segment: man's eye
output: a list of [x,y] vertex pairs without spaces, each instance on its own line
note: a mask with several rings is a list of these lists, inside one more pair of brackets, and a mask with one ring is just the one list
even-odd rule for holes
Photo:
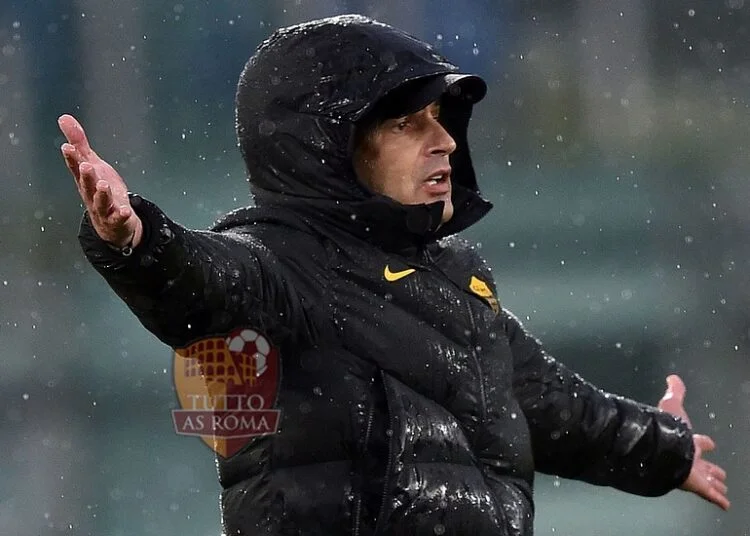
[[410,122],[406,119],[402,119],[404,120],[399,120],[396,124],[396,128],[399,130],[403,130],[407,128]]

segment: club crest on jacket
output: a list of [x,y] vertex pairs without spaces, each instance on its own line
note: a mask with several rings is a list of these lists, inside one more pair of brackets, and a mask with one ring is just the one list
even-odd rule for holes
[[469,289],[475,294],[487,302],[495,313],[499,313],[499,302],[487,284],[475,276],[472,276],[469,285]]

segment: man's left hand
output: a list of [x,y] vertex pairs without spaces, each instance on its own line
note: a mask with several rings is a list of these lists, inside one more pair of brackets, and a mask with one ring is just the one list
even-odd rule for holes
[[[680,487],[684,490],[692,492],[726,510],[730,507],[730,502],[727,497],[727,487],[725,483],[726,473],[722,468],[704,459],[702,455],[715,449],[715,443],[709,436],[694,434],[693,438],[695,449],[693,464],[689,475],[685,481]],[[690,420],[684,407],[684,400],[686,389],[684,383],[678,375],[670,375],[667,379],[667,390],[658,404],[658,408],[682,419],[692,428]]]

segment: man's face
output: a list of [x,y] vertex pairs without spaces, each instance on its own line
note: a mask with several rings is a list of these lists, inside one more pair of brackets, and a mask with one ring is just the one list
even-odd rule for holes
[[451,169],[448,156],[456,149],[456,143],[439,121],[440,105],[435,101],[421,110],[400,118],[388,119],[377,125],[363,136],[354,154],[354,167],[359,179],[374,192],[387,196],[403,204],[427,204],[441,200],[445,202],[441,223],[447,222],[452,216],[454,210],[451,200]]

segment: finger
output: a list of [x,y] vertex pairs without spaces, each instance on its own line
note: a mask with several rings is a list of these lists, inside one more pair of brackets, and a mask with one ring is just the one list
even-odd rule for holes
[[84,130],[80,123],[71,115],[66,114],[58,117],[58,124],[62,132],[65,136],[68,142],[76,147],[80,151],[83,156],[87,156],[92,152],[86,135]]
[[61,146],[61,152],[65,163],[70,172],[73,176],[76,182],[78,182],[80,178],[78,166],[74,153],[75,149],[72,145],[66,143]]
[[725,493],[717,489],[712,488],[700,494],[701,497],[725,510],[729,508],[731,504],[727,497]]
[[711,464],[711,468],[710,471],[712,476],[719,481],[724,482],[727,476],[726,471],[721,468],[721,467],[717,465]]
[[84,162],[79,165],[79,173],[80,177],[79,184],[79,191],[86,205],[87,209],[92,209],[93,207],[94,196],[97,190],[96,185],[98,178],[94,166],[87,162]]
[[93,209],[99,218],[106,219],[112,212],[112,196],[109,184],[104,180],[97,181],[95,186],[96,190],[93,197]]
[[717,505],[725,510],[729,508],[730,504],[726,495],[727,493],[727,486],[722,482],[713,478],[709,475],[703,475],[692,489],[694,492],[704,499]]
[[75,146],[65,142],[61,147],[61,152],[67,167],[77,183],[80,181],[80,174],[79,167],[82,160]]
[[717,491],[723,496],[726,496],[728,489],[727,485],[724,482],[710,476],[708,475],[707,480],[712,488]]
[[123,205],[118,208],[119,219],[123,222],[127,220],[132,214],[133,213],[132,209],[129,204],[127,205]]
[[696,434],[693,436],[695,445],[699,448],[701,452],[710,452],[715,450],[716,446],[714,442],[711,437],[704,435],[700,434]]
[[726,472],[720,467],[704,460],[699,460],[699,467],[698,471],[706,481],[713,483],[715,482],[724,485],[726,477]]
[[706,499],[715,504],[724,510],[729,510],[731,503],[724,493],[722,493],[716,489],[712,489],[707,495]]

